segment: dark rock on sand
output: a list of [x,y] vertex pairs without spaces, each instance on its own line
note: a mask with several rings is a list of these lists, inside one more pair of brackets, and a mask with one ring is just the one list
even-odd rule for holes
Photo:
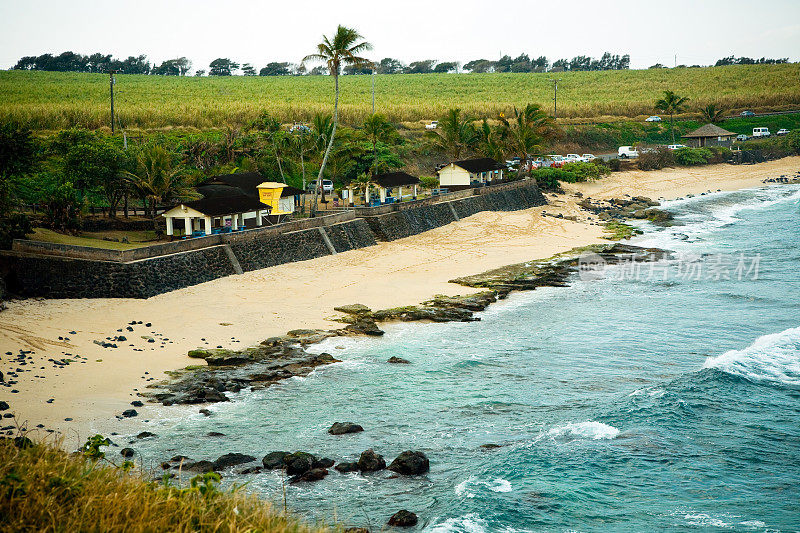
[[382,336],[385,332],[378,327],[375,320],[372,318],[362,316],[344,328],[347,333],[360,335],[375,336]]
[[4,401],[0,401],[0,411],[4,411],[9,409],[10,407],[8,403]]
[[350,433],[363,432],[363,426],[350,422],[336,422],[328,429],[328,433],[335,435],[341,435]]
[[286,466],[287,475],[294,476],[300,475],[312,469],[316,458],[311,454],[304,452],[295,452],[284,457],[284,463]]
[[157,437],[158,436],[154,433],[146,431],[144,431],[136,435],[136,439],[141,439],[153,437]]
[[388,525],[398,527],[413,527],[418,523],[418,519],[417,515],[412,512],[405,510],[401,510],[391,516],[388,522]]
[[426,473],[430,470],[429,460],[424,453],[417,451],[404,451],[389,465],[388,469],[395,472],[405,475],[418,475]]
[[135,417],[139,414],[138,413],[135,409],[130,409],[123,411],[122,416],[126,418]]
[[383,456],[377,453],[372,449],[368,449],[361,454],[357,464],[360,471],[365,472],[379,471],[386,468],[386,464]]
[[357,462],[342,462],[333,467],[338,471],[342,473],[354,472],[359,470],[359,466]]
[[256,461],[256,457],[239,453],[228,453],[218,458],[214,463],[214,470],[219,470],[238,465],[251,462]]
[[326,476],[328,475],[328,470],[324,468],[314,468],[299,475],[295,476],[290,479],[290,483],[305,482],[310,482],[322,480]]
[[144,403],[138,400],[136,400],[130,403],[134,407],[143,407]]
[[120,450],[120,455],[124,456],[122,457],[128,458],[132,457],[135,453],[135,451],[131,448],[124,448]]
[[292,455],[288,452],[276,451],[269,453],[263,457],[262,462],[264,468],[272,470],[284,468],[286,466],[285,459],[287,456]]
[[387,363],[396,364],[410,364],[410,361],[399,357],[393,356],[387,360]]
[[335,307],[334,310],[344,313],[354,315],[360,315],[369,314],[371,311],[371,309],[365,305],[356,303],[357,304],[352,304]]

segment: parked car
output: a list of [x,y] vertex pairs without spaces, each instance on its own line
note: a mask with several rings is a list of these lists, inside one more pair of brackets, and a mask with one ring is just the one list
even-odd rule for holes
[[683,144],[672,144],[667,146],[667,148],[670,150],[676,150],[682,148],[686,148],[687,146]]
[[753,128],[753,132],[752,137],[756,138],[761,137],[768,137],[771,135],[768,127],[756,127],[758,128]]
[[581,155],[577,154],[567,154],[564,158],[565,162],[583,162],[585,161]]
[[590,153],[587,153],[582,155],[584,161],[590,162],[598,158],[594,155]]
[[425,125],[425,129],[428,130],[433,130],[437,128],[438,126],[438,121],[433,121],[430,123]]
[[651,116],[646,119],[645,118],[645,122],[661,122],[662,120],[660,116]]
[[[322,190],[327,193],[331,193],[334,189],[333,182],[327,179],[322,179]],[[307,189],[312,192],[317,186],[316,180],[314,180],[309,183]]]
[[634,147],[630,146],[621,146],[618,150],[618,157],[621,159],[635,158],[639,157],[639,153]]
[[755,113],[751,111],[747,110],[740,113],[741,118],[742,117],[750,117],[755,116]]
[[740,134],[736,136],[736,140],[739,141],[746,141],[750,138],[745,134]]
[[776,132],[776,135],[780,136],[785,135],[789,133],[789,131],[788,129],[782,128]]

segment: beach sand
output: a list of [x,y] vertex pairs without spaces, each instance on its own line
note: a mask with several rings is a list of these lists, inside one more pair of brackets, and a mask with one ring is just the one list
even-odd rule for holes
[[[603,242],[603,227],[586,220],[588,215],[576,206],[575,191],[596,199],[639,195],[666,199],[720,189],[731,190],[760,186],[762,179],[800,171],[800,156],[749,166],[720,165],[690,169],[616,173],[595,183],[567,185],[565,195],[547,195],[551,205],[515,212],[485,212],[419,235],[362,249],[228,277],[143,300],[123,299],[31,300],[9,302],[7,310],[0,313],[0,370],[8,377],[8,371],[22,370],[13,388],[0,388],[0,399],[9,403],[18,423],[27,422],[29,429],[39,423],[63,433],[69,445],[82,441],[90,433],[107,431],[110,426],[124,432],[127,426],[132,432],[139,421],[153,414],[153,406],[140,407],[138,418],[119,422],[115,418],[153,381],[164,379],[164,372],[199,362],[186,356],[187,351],[196,347],[242,348],[297,328],[336,328],[342,325],[331,320],[334,306],[359,302],[375,309],[416,304],[436,294],[467,294],[472,290],[447,282],[454,278],[533,259],[544,258],[580,245]],[[125,335],[126,341],[116,341],[118,348],[104,348],[94,342]],[[13,358],[22,350],[33,350],[24,366]],[[69,366],[54,365],[49,359],[73,359]],[[546,216],[542,213],[576,216],[577,221]],[[6,418],[1,425],[11,425],[15,420]]]

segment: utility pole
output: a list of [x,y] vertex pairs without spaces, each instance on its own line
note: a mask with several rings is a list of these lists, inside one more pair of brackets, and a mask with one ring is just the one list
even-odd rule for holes
[[562,80],[560,78],[558,79],[549,79],[547,80],[553,82],[554,86],[554,120],[557,120],[557,90],[558,82]]
[[114,76],[115,70],[109,70],[110,80],[110,97],[111,119],[111,131],[113,135],[115,128],[114,105],[114,92],[115,78]]
[[372,113],[374,116],[375,112],[375,76],[376,72],[374,67],[373,65],[371,77],[372,100]]

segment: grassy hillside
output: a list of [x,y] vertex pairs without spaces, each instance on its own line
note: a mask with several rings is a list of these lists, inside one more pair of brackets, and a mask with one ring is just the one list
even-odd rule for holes
[[[713,102],[732,110],[747,108],[757,111],[796,108],[800,103],[800,64],[784,64],[684,69],[666,69],[545,74],[459,74],[381,75],[376,77],[376,108],[395,122],[411,122],[439,118],[447,108],[460,107],[476,117],[493,116],[512,107],[535,101],[548,107],[552,106],[552,85],[547,78],[559,77],[559,116],[573,121],[584,118],[600,121],[621,117],[633,118],[651,114],[653,103],[666,88],[690,97],[693,110]],[[326,76],[283,77],[219,77],[185,78],[120,74],[116,87],[116,105],[120,122],[128,128],[213,127],[245,123],[264,109],[287,122],[309,119],[315,112],[332,112],[332,81]],[[76,125],[92,128],[107,126],[109,122],[109,95],[108,76],[99,74],[9,71],[0,71],[0,121],[11,118],[28,122],[35,129],[57,129]],[[346,76],[341,79],[343,120],[351,122],[361,120],[371,112],[370,76]]]
[[255,496],[240,491],[232,492],[218,491],[213,480],[206,475],[195,489],[182,490],[145,481],[135,470],[129,473],[102,460],[98,461],[79,456],[71,456],[57,448],[44,445],[16,447],[11,439],[2,439],[0,443],[0,531],[71,531],[115,531],[138,532],[163,531],[204,531],[235,532],[258,531],[266,533],[324,533],[325,529],[306,525],[276,510]]

